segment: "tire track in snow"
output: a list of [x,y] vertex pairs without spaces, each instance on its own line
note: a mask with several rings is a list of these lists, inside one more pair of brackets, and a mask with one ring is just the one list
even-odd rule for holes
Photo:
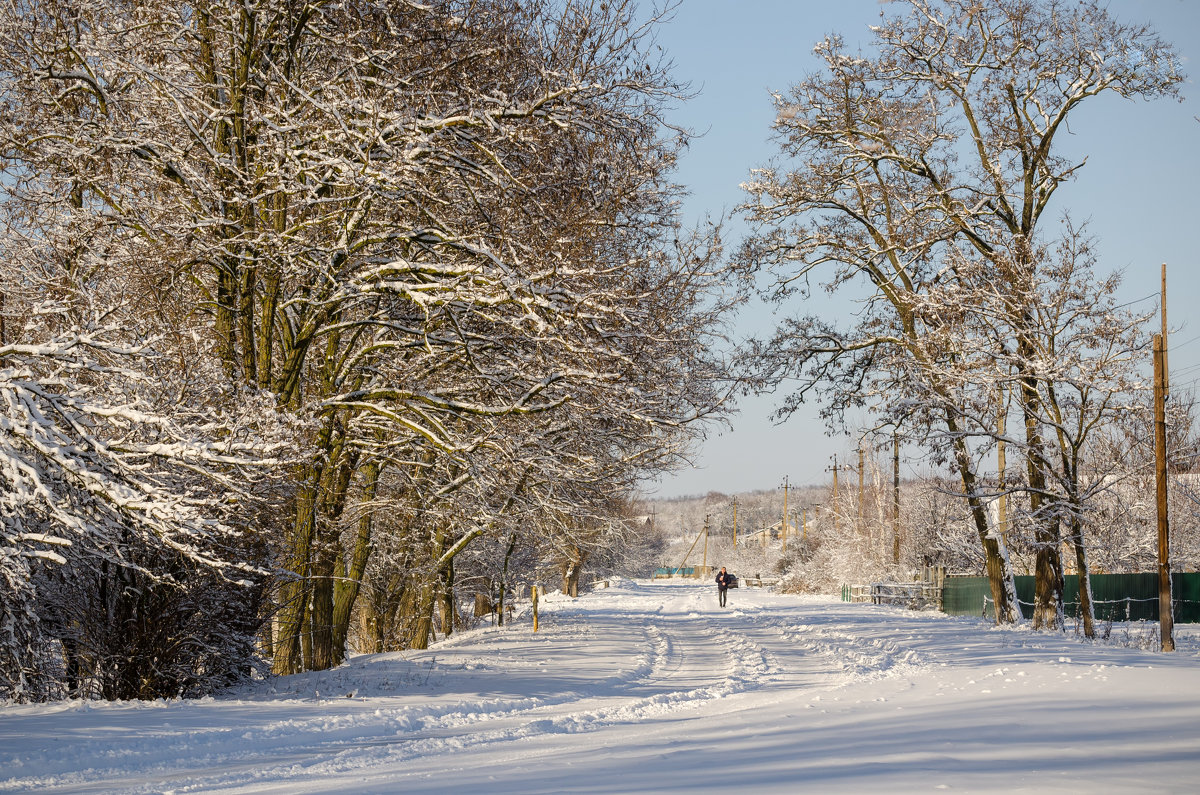
[[[259,781],[296,781],[322,775],[357,774],[377,766],[398,769],[407,761],[451,755],[462,750],[500,746],[506,755],[538,754],[539,738],[595,732],[614,726],[643,724],[650,731],[654,724],[736,694],[779,687],[840,686],[856,679],[891,675],[925,663],[920,654],[889,639],[852,633],[849,625],[753,611],[714,612],[706,592],[655,593],[653,601],[632,588],[619,601],[596,610],[589,604],[549,613],[545,635],[529,637],[505,632],[495,638],[462,636],[403,663],[418,669],[428,661],[435,676],[494,677],[513,675],[532,680],[545,676],[550,695],[518,683],[507,697],[482,698],[478,694],[448,703],[396,704],[361,709],[335,698],[305,707],[333,711],[298,715],[300,699],[271,699],[291,716],[283,720],[256,719],[183,733],[161,732],[150,743],[91,739],[71,749],[72,765],[47,757],[57,787],[143,793],[162,791],[166,782],[179,791],[247,788]],[[388,661],[377,658],[360,668],[347,668],[337,684],[350,687],[386,672]],[[1,781],[0,791],[47,783],[48,775],[37,779]],[[290,681],[298,690],[330,680],[317,677]],[[600,675],[591,680],[572,671],[576,662]],[[558,660],[558,669],[539,668],[543,656]],[[743,701],[720,709],[745,709]],[[255,701],[240,704],[253,714]]]
[[[584,708],[542,718],[535,718],[523,726],[502,728],[491,732],[476,733],[468,741],[448,743],[448,737],[404,738],[397,741],[408,744],[414,756],[456,750],[463,747],[531,737],[537,735],[587,732],[618,724],[639,722],[679,710],[697,708],[717,699],[762,686],[771,668],[762,647],[742,637],[717,634],[712,628],[703,628],[704,646],[720,646],[729,659],[723,677],[711,684],[681,689],[667,689],[652,695],[632,698],[626,697],[618,704]],[[687,645],[689,632],[664,633],[656,624],[646,623],[642,628],[652,647],[655,661],[672,660],[671,669],[664,672],[662,664],[643,666],[642,670],[659,673],[656,678],[628,679],[642,687],[667,686],[672,680],[687,674],[685,653],[678,650]],[[583,704],[588,701],[609,698],[592,696],[577,700],[544,705],[535,709],[482,716],[486,719],[524,717],[569,703]],[[427,728],[462,728],[473,721],[455,722],[456,716],[445,716],[449,719],[430,723]]]
[[847,676],[845,682],[909,673],[930,664],[920,652],[897,643],[894,638],[868,638],[853,632],[847,627],[789,623],[785,622],[780,625],[782,636],[795,645],[820,656]]
[[[694,676],[697,672],[689,668],[687,647],[698,657],[697,649],[717,648],[725,661],[723,675],[710,684],[684,689],[669,689],[644,697],[594,696],[502,712],[442,715],[417,731],[398,736],[365,741],[359,738],[352,748],[346,748],[318,762],[297,767],[293,762],[276,769],[256,768],[255,774],[277,779],[291,771],[298,775],[337,775],[361,770],[365,763],[392,765],[415,759],[445,755],[495,744],[534,740],[545,736],[587,733],[618,725],[646,722],[685,710],[697,709],[716,700],[763,686],[772,670],[762,646],[745,638],[705,626],[688,625],[686,632],[663,632],[657,625],[648,623],[642,627],[656,661],[671,660],[670,671],[660,665],[638,666],[639,671],[656,671],[659,678],[653,681],[631,677],[627,680],[643,686],[666,686],[675,678]],[[246,782],[238,775],[203,781],[202,788],[239,785]],[[539,716],[571,704],[580,707],[559,713]],[[714,673],[712,666],[704,665],[700,672]],[[486,723],[502,723],[495,728],[486,728]],[[619,703],[588,704],[615,700]],[[466,734],[461,730],[476,727]]]
[[[197,773],[188,777],[187,789],[205,790],[244,786],[261,779],[350,773],[368,764],[392,764],[500,743],[535,740],[539,737],[592,732],[612,726],[651,721],[684,710],[697,709],[718,699],[763,686],[772,668],[763,647],[735,633],[694,620],[679,622],[665,630],[648,615],[641,626],[642,650],[631,667],[615,673],[585,693],[566,693],[556,697],[478,702],[473,710],[463,710],[463,703],[384,710],[357,716],[332,716],[275,722],[232,738],[227,731],[218,733],[217,746],[210,755],[196,754],[199,737],[186,739],[190,765]],[[161,792],[157,779],[179,778],[178,765],[152,764],[142,768],[142,782],[128,793]],[[713,680],[693,687],[673,685],[697,678]],[[120,768],[127,776],[131,768],[126,759]],[[632,695],[644,690],[659,690],[648,695]],[[104,776],[104,770],[94,769],[87,772]],[[230,747],[236,745],[254,750],[242,751]],[[75,783],[94,779],[91,774]],[[612,631],[628,632],[627,626]]]
[[[89,756],[86,774],[66,774],[59,778],[58,785],[80,784],[113,774],[139,770],[149,778],[178,770],[177,759],[188,758],[190,767],[236,767],[259,770],[258,760],[276,754],[300,759],[318,752],[338,751],[340,747],[393,745],[427,737],[453,751],[455,734],[489,722],[514,722],[537,726],[547,725],[540,714],[586,700],[620,698],[630,687],[647,681],[668,666],[672,650],[670,638],[653,624],[642,625],[643,643],[633,665],[596,682],[586,693],[565,692],[545,697],[483,699],[466,706],[462,701],[438,705],[407,706],[349,714],[320,714],[313,717],[273,721],[242,732],[224,728],[181,734],[168,742],[158,742],[140,754],[126,751],[118,761],[104,744],[76,745],[62,752],[76,768]],[[11,779],[0,783],[0,791],[23,791],[33,780]],[[496,738],[527,736],[529,732],[496,731]],[[250,780],[237,777],[229,780],[220,775],[219,787]],[[126,790],[130,792],[159,792],[155,784]],[[142,755],[146,761],[140,765],[129,757]]]

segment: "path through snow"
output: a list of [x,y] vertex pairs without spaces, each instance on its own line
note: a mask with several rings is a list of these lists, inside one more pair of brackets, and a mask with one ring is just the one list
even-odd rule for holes
[[533,634],[528,624],[463,633],[422,652],[359,656],[337,670],[278,679],[201,702],[108,703],[78,702],[0,708],[0,792],[111,793],[266,793],[474,791],[500,793],[716,792],[959,791],[1192,792],[1200,772],[1200,635],[1179,627],[1179,652],[1169,655],[1017,629],[998,630],[976,620],[738,589],[722,611],[710,585],[619,582],[574,601],[555,595],[543,601],[543,631]]

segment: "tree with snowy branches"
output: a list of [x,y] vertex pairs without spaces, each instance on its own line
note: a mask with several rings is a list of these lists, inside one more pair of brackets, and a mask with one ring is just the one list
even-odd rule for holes
[[[1038,557],[1035,626],[1061,624],[1060,514],[1051,493],[1046,398],[1060,374],[1036,365],[1046,329],[1038,327],[1035,285],[1053,276],[1051,263],[1039,256],[1053,236],[1040,224],[1052,199],[1083,163],[1067,160],[1055,146],[1057,137],[1082,102],[1107,92],[1132,99],[1173,96],[1182,78],[1175,51],[1146,26],[1122,24],[1101,4],[1045,1],[909,0],[907,13],[886,18],[875,28],[876,51],[855,56],[836,35],[816,46],[826,68],[775,98],[779,164],[755,170],[745,187],[752,197],[743,210],[755,228],[739,257],[750,274],[767,268],[775,275],[774,300],[809,294],[810,280],[821,278],[827,290],[859,290],[864,303],[857,326],[848,330],[817,316],[782,323],[772,340],[750,349],[765,387],[796,378],[801,386],[784,405],[785,414],[814,389],[825,394],[831,414],[869,403],[900,421],[917,419],[930,428],[956,468],[985,555],[999,622],[1018,619],[1005,545],[988,518],[989,489],[979,463],[996,430],[973,422],[996,393],[962,378],[979,352],[970,336],[978,291],[995,290],[1001,302],[1022,431],[1020,443]],[[959,265],[968,259],[980,262],[988,281],[962,278]]]
[[[0,616],[0,692],[13,699],[38,699],[67,692],[88,693],[92,683],[108,697],[155,697],[206,692],[229,676],[245,675],[252,660],[256,613],[252,607],[239,637],[234,626],[219,640],[193,622],[207,620],[221,600],[253,600],[266,572],[240,554],[247,546],[246,528],[236,517],[261,499],[255,492],[256,470],[272,463],[274,443],[255,432],[245,403],[231,414],[187,403],[162,404],[147,361],[156,355],[147,341],[130,343],[101,318],[78,326],[62,303],[23,303],[10,292],[7,305],[26,312],[24,324],[6,324],[6,333],[17,338],[0,344],[0,525],[4,596]],[[102,656],[86,640],[100,638],[107,632],[74,611],[81,606],[82,582],[95,577],[101,592],[120,581],[127,585],[100,600],[100,612],[109,613],[156,590],[163,598],[182,598],[192,606],[174,638],[150,639],[140,660],[133,648],[117,648]],[[160,608],[142,609],[137,619],[152,623],[164,618]],[[172,660],[168,646],[191,645],[185,660]],[[203,578],[209,595],[190,590]],[[145,664],[151,656],[160,662],[153,672]]]
[[[594,505],[618,505],[636,476],[676,462],[704,418],[723,412],[723,363],[713,350],[727,302],[715,297],[720,278],[712,235],[688,236],[675,219],[679,190],[668,179],[684,135],[663,123],[663,107],[684,91],[651,47],[657,12],[642,20],[633,2],[561,4],[540,0],[440,0],[434,3],[159,2],[133,5],[97,0],[86,3],[8,4],[1,15],[7,206],[19,236],[31,228],[87,289],[136,295],[136,307],[120,316],[132,328],[160,333],[185,377],[216,381],[229,394],[269,392],[296,432],[285,480],[291,485],[262,563],[275,571],[271,620],[261,642],[279,674],[339,663],[358,596],[381,547],[413,556],[415,622],[431,621],[437,594],[452,591],[452,558],[485,533],[504,531],[507,510],[563,511],[561,480],[607,485]],[[405,538],[377,545],[376,530],[385,526]]]

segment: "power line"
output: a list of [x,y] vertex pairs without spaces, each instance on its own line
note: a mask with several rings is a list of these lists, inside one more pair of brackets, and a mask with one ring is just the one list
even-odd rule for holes
[[1169,347],[1169,351],[1173,352],[1200,339],[1200,334],[1189,339],[1179,343],[1177,343]]
[[1116,305],[1111,309],[1119,309],[1131,306],[1145,301],[1151,299],[1158,298],[1160,294],[1157,290],[1141,298],[1132,300],[1123,304]]
[[1194,378],[1187,378],[1200,371],[1200,364],[1196,364],[1181,368],[1177,371],[1171,374],[1171,381],[1174,383],[1182,383],[1186,380],[1194,380]]

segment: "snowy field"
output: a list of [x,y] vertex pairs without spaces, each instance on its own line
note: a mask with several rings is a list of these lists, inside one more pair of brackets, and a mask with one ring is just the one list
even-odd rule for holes
[[[543,601],[542,630],[533,635],[527,616],[503,631],[490,628],[464,633],[427,651],[361,656],[333,671],[282,678],[199,702],[118,703],[76,702],[0,708],[0,792],[111,793],[320,793],[465,792],[494,793],[795,792],[1195,792],[1200,786],[1200,637],[1191,626],[1177,628],[1178,652],[1172,655],[1015,629],[998,630],[976,620],[740,589],[730,592],[730,608],[720,610],[712,586],[620,582],[574,601],[554,595]],[[1112,639],[1137,645],[1152,629],[1116,627]]]

